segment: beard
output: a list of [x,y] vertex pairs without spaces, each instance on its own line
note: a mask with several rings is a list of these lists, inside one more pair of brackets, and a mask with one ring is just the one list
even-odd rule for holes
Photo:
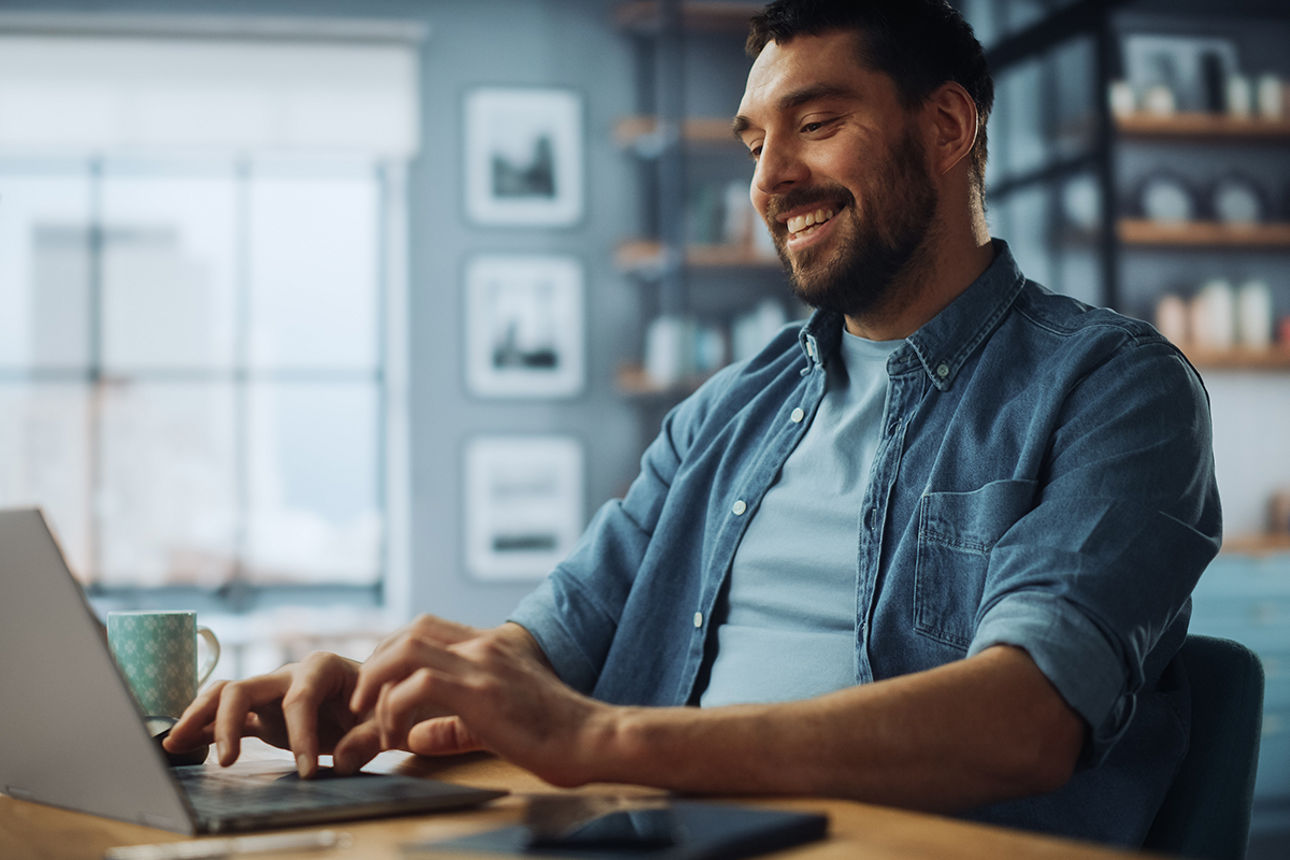
[[[905,134],[878,169],[877,174],[863,191],[868,219],[861,219],[853,193],[838,184],[795,189],[771,202],[765,214],[778,255],[787,270],[794,295],[809,306],[857,317],[884,304],[901,274],[907,271],[933,227],[939,195],[926,171],[923,147],[911,129]],[[832,220],[846,219],[834,226],[843,249],[833,252],[814,246],[792,256],[787,249],[787,227],[775,219],[777,214],[815,202],[838,208]]]

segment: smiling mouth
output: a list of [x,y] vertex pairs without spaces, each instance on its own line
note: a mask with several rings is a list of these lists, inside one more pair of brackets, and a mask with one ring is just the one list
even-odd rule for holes
[[818,208],[816,210],[789,218],[785,223],[789,240],[796,240],[806,238],[820,229],[823,225],[837,214],[837,208]]

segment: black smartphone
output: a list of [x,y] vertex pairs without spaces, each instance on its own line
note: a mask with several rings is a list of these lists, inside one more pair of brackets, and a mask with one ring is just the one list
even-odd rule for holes
[[557,826],[543,822],[525,821],[529,828],[528,847],[535,848],[607,849],[611,850],[659,848],[675,844],[682,835],[676,815],[671,808],[646,808],[617,810]]

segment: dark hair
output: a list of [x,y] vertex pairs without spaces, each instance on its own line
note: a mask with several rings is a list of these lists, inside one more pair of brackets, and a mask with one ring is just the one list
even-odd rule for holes
[[860,38],[860,62],[893,78],[903,105],[908,109],[922,104],[937,87],[950,80],[962,85],[974,102],[978,115],[978,136],[971,154],[971,175],[976,191],[984,197],[984,174],[987,155],[986,125],[993,103],[994,87],[982,47],[969,24],[946,0],[776,0],[752,18],[745,49],[754,59],[770,41],[784,44],[799,35],[819,35],[833,30],[856,31]]

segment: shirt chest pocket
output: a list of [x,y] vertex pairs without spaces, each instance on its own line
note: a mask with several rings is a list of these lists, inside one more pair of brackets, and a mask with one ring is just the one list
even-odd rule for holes
[[991,550],[1003,534],[1033,506],[1036,482],[1027,480],[1003,480],[990,483],[975,491],[927,493],[919,501],[918,532],[914,595],[914,624],[916,632],[966,651],[973,637],[976,617],[984,591]]

